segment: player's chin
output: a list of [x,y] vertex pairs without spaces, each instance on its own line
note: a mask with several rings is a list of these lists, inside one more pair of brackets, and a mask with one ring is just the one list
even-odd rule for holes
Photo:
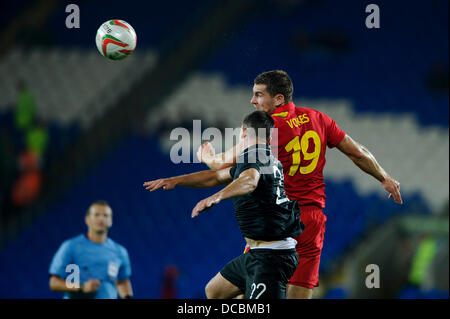
[[108,229],[109,228],[105,225],[100,225],[102,226],[97,226],[95,230],[96,232],[100,234],[101,233],[105,233]]

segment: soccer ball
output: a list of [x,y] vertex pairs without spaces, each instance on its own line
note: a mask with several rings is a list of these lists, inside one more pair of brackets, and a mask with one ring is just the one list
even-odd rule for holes
[[135,51],[137,40],[137,36],[132,26],[123,20],[114,19],[116,20],[110,20],[102,24],[97,31],[96,38],[96,44],[99,51],[102,55],[112,60],[119,60],[123,59]]

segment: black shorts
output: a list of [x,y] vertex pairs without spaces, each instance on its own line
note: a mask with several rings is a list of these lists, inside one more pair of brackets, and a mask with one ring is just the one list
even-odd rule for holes
[[222,276],[240,289],[245,295],[246,299],[286,299],[286,284],[295,271],[299,260],[295,249],[285,249],[281,250],[273,249],[258,248],[256,249],[251,249],[246,253],[234,259],[225,266],[220,272]]

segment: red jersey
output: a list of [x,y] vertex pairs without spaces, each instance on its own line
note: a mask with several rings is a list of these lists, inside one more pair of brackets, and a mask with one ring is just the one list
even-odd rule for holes
[[271,115],[275,122],[275,128],[271,144],[273,152],[278,158],[282,164],[284,174],[285,190],[288,197],[293,200],[298,200],[299,205],[318,205],[323,209],[325,206],[325,186],[323,174],[323,170],[326,162],[325,155],[327,146],[332,148],[338,145],[343,139],[346,133],[338,127],[334,120],[323,113],[313,109],[301,107],[297,107],[291,102],[277,108]]

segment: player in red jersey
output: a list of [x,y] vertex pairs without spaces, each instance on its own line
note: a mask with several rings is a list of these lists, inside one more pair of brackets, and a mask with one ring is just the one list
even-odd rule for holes
[[[396,203],[401,204],[400,184],[381,167],[368,149],[356,142],[347,134],[329,117],[323,113],[310,108],[296,107],[292,101],[293,86],[290,78],[285,71],[276,70],[262,73],[255,78],[251,102],[256,109],[270,113],[275,121],[275,126],[278,130],[278,136],[274,136],[272,146],[273,152],[279,159],[283,166],[286,193],[290,199],[299,201],[302,221],[305,225],[305,231],[297,238],[297,252],[299,256],[299,263],[296,271],[288,283],[287,290],[287,298],[297,298],[308,299],[312,297],[313,288],[319,286],[319,265],[325,230],[326,217],[323,213],[326,197],[324,193],[325,187],[323,171],[326,161],[325,156],[326,148],[337,148],[346,155],[362,170],[380,181],[381,185],[389,194],[388,198],[393,197]],[[200,146],[197,155],[202,162],[207,164],[212,170],[234,165],[242,147],[240,144],[225,152],[216,155],[214,149],[208,141]]]

